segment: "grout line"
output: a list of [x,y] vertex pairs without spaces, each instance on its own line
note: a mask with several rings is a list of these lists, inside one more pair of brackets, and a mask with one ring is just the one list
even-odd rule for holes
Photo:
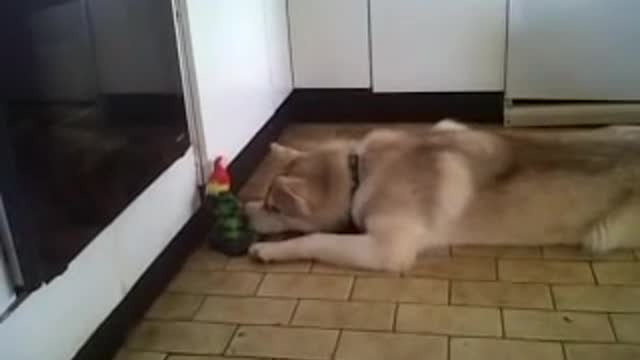
[[241,326],[242,325],[236,324],[235,323],[235,327],[232,333],[223,350],[221,353],[222,356],[225,356],[230,349],[232,341],[233,341],[237,334]]
[[498,308],[499,312],[501,327],[501,338],[504,339],[506,338],[506,330],[504,318],[504,309],[501,307]]
[[289,325],[293,325],[293,321],[300,305],[301,299],[296,299],[296,303],[291,314],[287,324]]
[[448,292],[447,297],[447,305],[452,305],[452,292],[453,282],[452,280],[448,280],[447,283]]
[[[510,336],[499,337],[488,335],[454,334],[429,331],[400,331],[395,334],[413,335],[444,336],[454,338],[514,340],[535,343],[587,344],[615,345],[617,344],[634,346],[638,344],[634,342],[619,342],[600,340],[578,340],[556,339],[545,339],[526,337]],[[388,329],[345,328],[322,326],[323,327],[306,325],[286,326],[279,324],[243,324],[218,322],[212,324],[231,325],[235,326],[232,336],[223,353],[225,355],[231,342],[236,336],[240,328],[265,328],[263,327],[290,329],[326,330],[342,332],[347,331],[374,334],[390,334]],[[131,348],[127,348],[123,347],[123,349],[140,351],[145,349]],[[195,323],[207,323],[198,321]]]
[[451,344],[452,336],[447,336],[447,360],[450,360],[451,358]]
[[[514,340],[532,343],[556,343],[577,344],[626,345],[637,346],[637,342],[617,342],[601,340],[578,340],[556,339],[546,339],[527,337],[510,336],[500,337],[488,335],[476,335],[460,333],[456,334],[428,331],[399,331],[395,334],[406,335],[439,336],[455,338],[483,339],[488,340],[494,339],[497,340]],[[292,326],[284,326],[280,324],[248,324],[226,323],[214,323],[212,324],[229,325],[236,326],[228,344],[237,336],[237,332],[242,328],[263,328],[300,329],[345,332],[343,331],[373,334],[390,334],[388,329],[341,328],[337,327],[300,325]],[[141,351],[145,349],[123,347],[123,349]],[[226,354],[227,348],[222,354]]]
[[351,285],[348,297],[347,296],[347,301],[351,301],[354,300],[353,297],[355,290],[356,286],[357,276],[353,276],[352,278]]
[[552,307],[553,311],[557,311],[558,310],[555,297],[555,293],[553,289],[553,286],[547,285],[551,299]]
[[614,337],[615,342],[618,343],[619,339],[618,340],[618,335],[615,328],[613,320],[611,315],[613,314],[609,313],[608,312],[607,316],[610,328]]
[[342,339],[343,329],[340,329],[338,333],[338,334],[334,348],[330,357],[332,360],[336,358],[338,349],[340,345]]
[[[609,313],[616,314],[639,314],[640,310],[597,310],[574,308],[556,309],[555,299],[553,295],[553,287],[551,292],[552,308],[532,307],[508,305],[503,305],[493,304],[489,305],[485,304],[451,304],[450,306],[477,308],[495,308],[499,306],[509,310],[526,310],[548,312],[552,312],[558,310],[568,312],[590,314],[605,314]],[[209,297],[240,298],[250,298],[280,300],[294,300],[298,297],[267,295],[264,296],[260,295],[256,296],[248,294],[195,293],[183,292],[168,292],[174,294],[198,295]],[[418,301],[387,299],[369,299],[360,298],[351,300],[358,303],[393,303],[417,305],[448,306],[450,305],[443,302]],[[350,302],[349,299],[342,298],[305,297],[299,299],[306,300],[310,300],[330,302]],[[637,286],[632,288],[638,289]]]
[[[197,295],[209,297],[242,298],[251,298],[281,300],[289,300],[296,299],[298,297],[270,295],[260,295],[256,296],[249,294],[234,294],[212,293],[198,293],[179,291],[171,291],[166,293],[174,294]],[[488,304],[452,304],[451,306],[482,308],[494,308],[501,306],[507,309],[547,311],[552,311],[556,309],[555,298],[553,295],[553,287],[551,287],[551,296],[552,308],[544,307],[531,307],[511,305]],[[397,302],[403,304],[449,306],[443,302],[426,301],[404,300],[397,300],[392,298],[386,299],[369,299],[359,298],[353,299],[353,302],[366,303],[392,303]],[[558,310],[590,314],[605,314],[609,313],[620,314],[639,314],[640,310],[598,310],[574,308],[557,309]],[[342,298],[326,298],[309,296],[300,299],[307,300],[311,300],[335,302],[346,302],[350,299]],[[639,287],[620,286],[616,285],[613,287],[639,289]]]
[[565,347],[565,342],[561,342],[560,344],[563,357],[564,360],[567,360],[566,348]]
[[196,308],[196,309],[190,317],[190,320],[193,321],[197,315],[202,309],[206,301],[209,296],[205,295],[203,297],[202,295],[202,300],[201,300],[199,305]]
[[591,271],[591,274],[593,278],[594,282],[596,286],[599,285],[598,277],[596,275],[595,269],[593,265],[593,261],[589,261],[589,267]]
[[397,332],[397,321],[399,310],[399,308],[400,304],[396,302],[395,304],[393,318],[392,328],[392,332]]
[[253,295],[254,297],[258,297],[259,291],[263,284],[267,275],[266,272],[264,275],[263,273],[259,281],[257,282],[256,287],[253,293]]

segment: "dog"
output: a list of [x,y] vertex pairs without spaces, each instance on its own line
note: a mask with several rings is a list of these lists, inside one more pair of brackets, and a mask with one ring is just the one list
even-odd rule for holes
[[[490,245],[529,246],[562,244],[579,245],[597,253],[613,249],[640,246],[640,127],[616,126],[574,131],[492,130],[475,129],[451,119],[443,119],[421,135],[389,130],[374,130],[359,141],[336,141],[309,151],[298,150],[273,143],[271,153],[284,164],[280,173],[275,176],[264,199],[246,203],[246,210],[251,223],[258,233],[270,234],[294,231],[305,234],[285,241],[254,243],[248,251],[251,257],[264,262],[312,260],[340,266],[381,271],[402,272],[411,268],[420,253],[452,245]],[[351,222],[359,230],[355,233],[342,233]]]

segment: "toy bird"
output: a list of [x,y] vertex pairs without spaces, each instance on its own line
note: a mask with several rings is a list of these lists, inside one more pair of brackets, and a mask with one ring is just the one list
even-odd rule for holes
[[231,179],[224,165],[221,157],[217,157],[214,162],[214,168],[208,180],[206,188],[206,199],[208,207],[212,211],[214,218],[214,225],[208,237],[208,242],[212,248],[228,256],[240,256],[246,254],[250,245],[255,241],[256,235],[250,226],[242,205],[238,199],[231,191]]

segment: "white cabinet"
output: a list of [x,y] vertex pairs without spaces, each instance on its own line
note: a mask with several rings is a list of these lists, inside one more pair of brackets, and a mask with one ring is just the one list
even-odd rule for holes
[[289,5],[289,14],[290,36],[293,62],[294,84],[296,88],[369,88],[370,82],[368,19],[367,0],[290,0]]
[[505,53],[507,0],[370,0],[373,89],[379,92],[429,92],[502,91],[504,87],[504,61]]

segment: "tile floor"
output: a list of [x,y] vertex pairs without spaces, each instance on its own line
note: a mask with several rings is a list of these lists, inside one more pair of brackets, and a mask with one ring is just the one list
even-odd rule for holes
[[[365,360],[389,359],[398,360],[494,360],[511,359],[534,360],[640,360],[640,252],[630,250],[618,251],[605,256],[593,257],[572,248],[453,247],[423,257],[411,272],[401,275],[355,271],[307,262],[260,266],[243,258],[226,258],[205,248],[196,251],[129,338],[117,360],[220,360],[224,359]],[[283,136],[283,142],[303,147],[312,145],[328,138],[356,136],[365,131],[367,126],[337,126],[307,125],[290,128]],[[267,158],[240,195],[245,198],[259,197],[274,165]],[[421,126],[409,126],[411,130],[420,131]]]

